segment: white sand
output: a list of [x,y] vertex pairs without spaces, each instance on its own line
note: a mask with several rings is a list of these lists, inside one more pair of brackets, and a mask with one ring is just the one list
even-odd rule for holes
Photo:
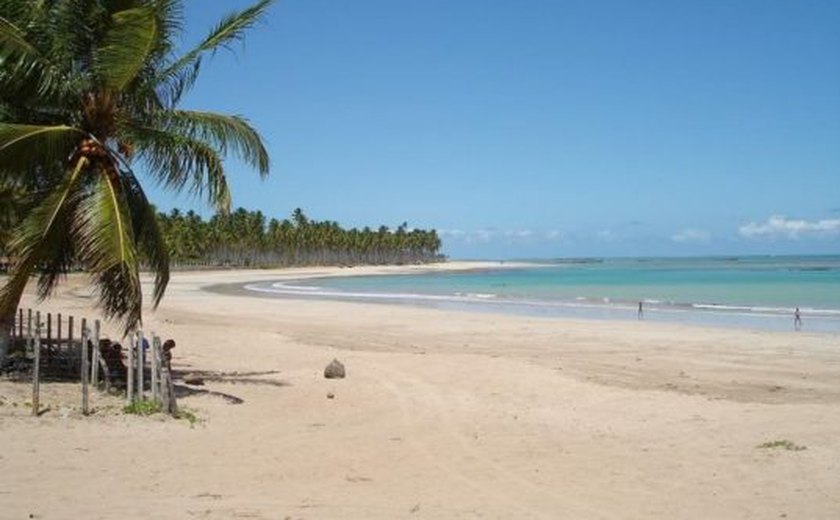
[[[119,415],[119,400],[97,397],[98,414],[85,418],[65,407],[78,404],[79,391],[71,385],[45,384],[43,401],[52,409],[38,419],[27,416],[28,385],[0,384],[0,518],[266,518],[697,518],[840,518],[840,338],[836,335],[755,332],[633,322],[577,321],[449,312],[392,305],[246,297],[205,292],[202,285],[275,279],[287,276],[403,271],[404,267],[175,274],[163,306],[147,316],[147,329],[177,340],[176,369],[222,373],[179,402],[203,419],[193,429],[187,421]],[[93,317],[88,294],[76,279],[40,308]],[[346,380],[324,380],[322,369],[335,356],[346,364]],[[808,448],[800,451],[756,447],[778,439]],[[229,404],[223,393],[243,399],[243,404]]]

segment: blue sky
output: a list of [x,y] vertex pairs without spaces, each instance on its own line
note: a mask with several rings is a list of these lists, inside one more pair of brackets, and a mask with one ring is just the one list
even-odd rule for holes
[[[272,174],[267,182],[236,162],[227,162],[235,203],[280,218],[299,206],[313,217],[355,226],[407,223],[441,231],[447,254],[465,259],[552,256],[840,253],[840,15],[837,0],[570,1],[554,0],[281,0],[234,54],[222,53],[204,64],[201,79],[184,106],[243,114],[264,134],[272,157]],[[219,17],[249,1],[187,2],[186,44],[196,41]],[[200,200],[149,190],[161,208],[193,208],[206,215],[212,211]]]

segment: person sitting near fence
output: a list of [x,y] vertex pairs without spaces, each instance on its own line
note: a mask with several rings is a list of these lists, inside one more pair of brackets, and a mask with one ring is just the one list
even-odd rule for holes
[[113,343],[108,339],[102,339],[100,342],[100,350],[102,358],[108,368],[109,376],[118,379],[126,380],[127,375],[127,368],[123,361],[122,348],[119,343]]
[[172,349],[174,349],[176,345],[175,341],[173,339],[169,339],[164,342],[162,346],[163,350],[163,357],[167,367],[171,369]]

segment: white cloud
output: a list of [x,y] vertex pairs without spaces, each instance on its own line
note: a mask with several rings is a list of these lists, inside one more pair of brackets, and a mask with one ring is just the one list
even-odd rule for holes
[[561,235],[560,231],[554,230],[544,232],[540,232],[530,229],[519,229],[501,230],[493,228],[483,228],[475,230],[445,229],[438,230],[438,234],[443,238],[455,241],[459,241],[470,244],[483,243],[487,243],[498,240],[504,240],[508,243],[519,242],[528,242],[539,239],[552,240],[558,239]]
[[534,233],[532,230],[526,229],[524,230],[509,230],[504,232],[504,236],[511,238],[527,238],[533,235]]
[[496,230],[492,229],[480,229],[472,232],[468,238],[468,241],[475,241],[484,243],[488,242],[492,240],[496,234]]
[[711,240],[711,236],[709,232],[702,230],[686,228],[671,236],[671,240],[678,243],[707,243]]
[[840,219],[826,219],[815,221],[809,221],[798,219],[791,219],[775,214],[762,223],[751,222],[738,228],[740,235],[749,238],[760,238],[760,237],[797,239],[809,236],[831,236],[840,234]]

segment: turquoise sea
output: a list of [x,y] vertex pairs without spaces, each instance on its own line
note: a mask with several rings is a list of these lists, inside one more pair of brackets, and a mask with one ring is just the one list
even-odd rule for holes
[[447,309],[484,311],[543,316],[603,319],[638,319],[638,303],[643,302],[643,320],[670,321],[774,330],[792,330],[794,307],[800,307],[803,331],[840,332],[840,256],[752,257],[576,259],[530,260],[528,267],[488,269],[479,271],[387,276],[368,276],[312,279],[298,282],[254,284],[248,289],[280,295],[363,300],[430,306]]

